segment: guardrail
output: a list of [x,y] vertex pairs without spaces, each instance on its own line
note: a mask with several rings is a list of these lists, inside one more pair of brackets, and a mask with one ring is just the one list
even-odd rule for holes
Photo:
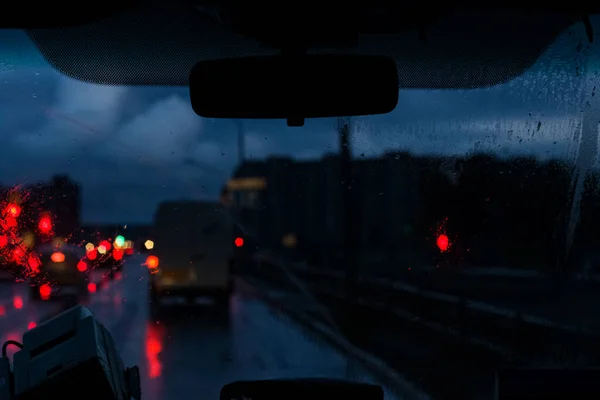
[[[552,354],[553,360],[581,361],[581,357],[593,362],[600,361],[600,334],[585,327],[558,323],[547,318],[492,304],[459,296],[433,291],[403,282],[373,277],[361,276],[358,282],[358,297],[356,301],[360,307],[384,315],[391,320],[400,320],[408,324],[417,324],[457,341],[482,348],[509,360],[519,362],[534,359],[540,360]],[[293,273],[310,292],[315,294],[322,303],[335,311],[343,308],[346,301],[343,272],[315,268],[300,264],[277,266],[269,262],[254,263],[243,271],[272,284],[281,290],[298,291],[297,285],[289,281],[289,272]],[[316,314],[316,318],[323,318],[322,314]]]

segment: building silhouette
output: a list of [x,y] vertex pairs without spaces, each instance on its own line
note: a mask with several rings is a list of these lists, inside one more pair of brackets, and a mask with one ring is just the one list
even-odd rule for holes
[[[291,158],[271,157],[264,161],[246,161],[236,170],[228,188],[231,192],[237,218],[245,230],[265,246],[280,247],[294,234],[294,245],[304,254],[314,258],[333,257],[340,253],[342,244],[342,222],[340,170],[340,162],[337,155],[328,155],[319,160],[295,161]],[[423,160],[416,160],[406,153],[391,153],[379,158],[361,158],[353,161],[354,186],[352,192],[355,206],[359,211],[354,214],[357,234],[357,246],[364,250],[376,250],[387,257],[390,248],[397,252],[401,251],[403,241],[397,240],[410,232],[411,215],[418,202],[415,183],[420,162],[423,168],[426,164]]]
[[[353,222],[357,257],[368,259],[360,265],[384,265],[388,268],[428,265],[534,268],[577,270],[581,264],[600,252],[594,250],[600,241],[600,229],[596,228],[600,215],[600,174],[595,170],[586,179],[586,189],[581,201],[581,216],[570,254],[561,254],[564,244],[565,218],[573,200],[570,195],[571,169],[568,163],[558,160],[540,161],[533,157],[500,158],[487,154],[473,154],[463,157],[419,156],[397,151],[376,158],[356,157],[353,161]],[[337,155],[328,155],[319,160],[295,161],[290,158],[274,157],[261,161],[246,161],[236,169],[227,187],[236,217],[246,234],[251,235],[264,247],[284,249],[291,242],[304,260],[321,265],[339,263],[343,236],[342,192],[340,176],[340,161]],[[436,243],[441,232],[449,239],[449,248],[441,251]]]

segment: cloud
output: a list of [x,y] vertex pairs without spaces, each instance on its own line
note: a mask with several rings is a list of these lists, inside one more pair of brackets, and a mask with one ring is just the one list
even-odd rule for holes
[[271,155],[284,156],[290,156],[294,158],[305,158],[310,154],[321,155],[339,149],[336,130],[337,118],[323,118],[325,119],[306,120],[304,126],[291,128],[287,126],[285,121],[244,121],[245,131],[245,153],[248,158],[261,159]]
[[54,110],[77,120],[83,121],[95,130],[103,131],[114,128],[119,119],[120,111],[123,105],[123,101],[127,92],[132,89],[125,87],[99,85],[95,85],[75,80],[65,77],[61,77],[60,83],[56,95]]
[[532,154],[544,159],[549,157],[560,158],[568,158],[575,143],[574,136],[578,120],[577,115],[552,116],[534,115],[517,118],[507,118],[492,120],[485,118],[459,119],[443,121],[430,120],[401,122],[394,124],[380,124],[368,118],[358,120],[354,123],[353,136],[353,149],[356,155],[375,156],[390,150],[407,150],[417,154],[437,154],[450,156],[463,155],[473,152],[492,152],[503,156]]
[[[0,153],[0,181],[5,184],[31,183],[40,180],[44,180],[57,173],[66,173],[83,184],[84,218],[96,221],[134,219],[147,221],[158,202],[165,198],[214,195],[212,188],[206,191],[198,181],[201,171],[190,169],[182,172],[182,166],[168,167],[169,162],[175,164],[187,153],[200,154],[205,158],[209,155],[211,146],[198,142],[202,127],[201,118],[195,115],[180,89],[166,88],[133,88],[93,85],[73,80],[46,68],[33,71],[13,72],[4,85],[7,90],[0,92],[1,116],[10,117],[0,120],[5,133],[10,129],[11,135],[5,135]],[[203,178],[212,187],[218,186],[214,180]]]
[[28,104],[23,104],[23,108],[29,113],[29,118],[36,118],[39,122],[33,130],[24,124],[17,132],[15,140],[16,144],[23,153],[36,154],[52,154],[57,157],[63,157],[74,156],[88,145],[92,145],[101,142],[111,135],[118,127],[120,110],[125,95],[129,89],[124,87],[93,85],[78,81],[46,71],[45,79],[54,79],[56,83],[53,87],[54,91],[52,97],[47,96],[41,101],[36,98],[30,99]]
[[[0,182],[18,183],[46,178],[55,173],[67,173],[83,184],[84,218],[91,221],[149,221],[158,202],[167,199],[215,197],[238,161],[238,127],[244,132],[246,158],[260,159],[273,155],[291,156],[297,159],[316,158],[339,149],[336,119],[307,120],[303,128],[290,128],[282,121],[258,121],[204,120],[193,113],[187,88],[123,87],[94,85],[73,80],[28,57],[20,57],[28,61],[0,71],[0,130],[3,135],[0,150]],[[576,75],[573,63],[558,63],[552,56],[537,67],[537,72],[525,75],[503,86],[471,91],[435,91],[401,90],[397,109],[390,114],[353,119],[357,128],[352,134],[354,155],[377,155],[386,150],[401,149],[418,153],[463,154],[477,150],[505,155],[518,154],[535,154],[541,157],[571,154],[578,110],[581,106],[581,77]],[[24,45],[12,46],[10,51],[23,51]],[[563,51],[576,53],[574,45]]]
[[191,152],[189,156],[186,160],[186,165],[197,171],[208,173],[215,175],[220,175],[225,181],[231,174],[232,170],[238,159],[237,144],[229,145],[226,143],[210,140],[204,140],[197,144]]
[[189,102],[176,95],[172,95],[157,102],[145,112],[137,116],[126,123],[120,128],[114,140],[110,142],[109,151],[120,147],[132,157],[143,157],[154,163],[178,163],[198,146],[197,135],[202,129],[202,119],[193,113]]
[[124,223],[147,223],[154,213],[157,204],[163,201],[187,199],[200,196],[200,191],[195,191],[193,185],[188,183],[184,185],[167,181],[162,184],[141,180],[138,175],[136,180],[131,180],[125,184],[107,183],[83,186],[82,192],[84,207],[84,216],[87,221],[94,223],[102,223],[108,221]]

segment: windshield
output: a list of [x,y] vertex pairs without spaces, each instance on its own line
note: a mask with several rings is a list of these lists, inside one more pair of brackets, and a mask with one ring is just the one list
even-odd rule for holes
[[[5,340],[16,338],[73,303],[61,300],[68,293],[90,309],[112,334],[125,363],[141,366],[144,398],[217,398],[221,385],[236,380],[311,376],[353,379],[383,384],[388,398],[475,398],[491,391],[495,371],[502,366],[594,365],[598,358],[600,280],[597,221],[600,216],[597,157],[600,105],[596,96],[599,44],[590,44],[582,24],[566,31],[525,74],[501,85],[475,90],[401,90],[396,110],[381,116],[310,120],[301,128],[287,128],[285,121],[202,119],[191,110],[187,88],[104,86],[75,80],[52,69],[22,31],[2,31],[0,118],[4,145],[0,147],[1,208],[0,253],[5,281],[0,285],[0,330]],[[56,240],[80,247],[85,255],[71,263],[59,252],[43,258]]]

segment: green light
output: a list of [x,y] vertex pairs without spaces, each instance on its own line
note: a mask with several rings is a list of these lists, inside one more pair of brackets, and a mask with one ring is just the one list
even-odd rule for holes
[[122,236],[120,235],[115,238],[115,242],[116,246],[121,247],[123,247],[125,243],[125,238]]

